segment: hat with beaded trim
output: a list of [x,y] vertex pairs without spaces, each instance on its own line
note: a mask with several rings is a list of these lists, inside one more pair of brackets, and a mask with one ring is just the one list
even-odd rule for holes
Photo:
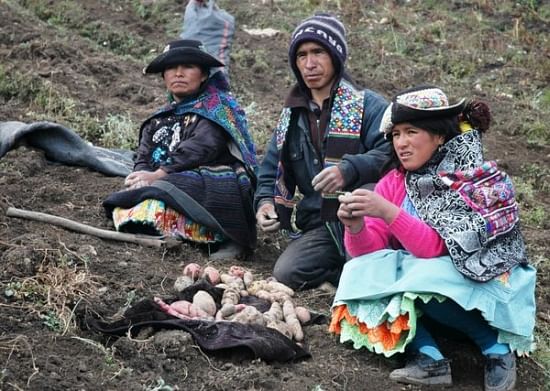
[[384,112],[380,127],[380,131],[386,134],[390,133],[394,125],[400,123],[431,118],[451,117],[459,114],[463,111],[465,104],[465,99],[462,99],[457,103],[450,105],[447,97],[443,91],[438,87],[430,85],[423,85],[404,90],[398,93],[393,97],[391,102]]

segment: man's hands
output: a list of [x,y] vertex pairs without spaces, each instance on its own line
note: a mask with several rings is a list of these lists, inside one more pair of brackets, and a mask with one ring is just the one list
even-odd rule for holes
[[265,232],[273,232],[279,230],[280,224],[274,205],[270,202],[266,202],[260,206],[256,214],[256,218],[257,222],[261,229]]
[[312,181],[312,185],[315,191],[319,191],[323,193],[332,193],[343,188],[345,184],[344,179],[340,170],[337,166],[332,166],[324,169],[318,174],[314,177]]
[[141,187],[148,186],[153,182],[167,175],[167,173],[161,169],[157,169],[157,170],[153,172],[147,171],[138,171],[130,173],[125,179],[124,184],[130,189],[136,189]]

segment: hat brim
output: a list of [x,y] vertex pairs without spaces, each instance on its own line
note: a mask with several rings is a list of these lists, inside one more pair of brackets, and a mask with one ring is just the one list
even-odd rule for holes
[[213,56],[199,49],[186,47],[182,47],[180,48],[175,48],[159,55],[144,69],[144,73],[148,74],[155,73],[160,73],[165,72],[166,68],[183,64],[192,64],[210,68],[213,67],[223,67],[224,64]]
[[465,104],[465,99],[461,99],[458,103],[449,106],[428,108],[418,108],[412,107],[395,102],[392,107],[392,122],[397,123],[406,122],[411,120],[422,119],[437,117],[444,117],[457,115],[462,112]]

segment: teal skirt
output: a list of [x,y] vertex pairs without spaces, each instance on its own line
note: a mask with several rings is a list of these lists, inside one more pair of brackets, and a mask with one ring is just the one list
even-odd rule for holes
[[[381,250],[351,260],[345,264],[333,304],[333,317],[330,330],[338,330],[341,342],[352,341],[356,348],[365,347],[372,351],[389,356],[399,352],[403,352],[407,344],[414,338],[416,327],[416,318],[422,314],[414,307],[415,300],[422,300],[426,302],[432,299],[443,300],[450,298],[466,310],[479,310],[483,317],[498,333],[499,342],[509,344],[511,350],[522,356],[534,350],[533,336],[535,321],[535,294],[536,270],[531,266],[517,266],[511,270],[487,282],[477,282],[465,277],[455,269],[450,258],[446,256],[429,259],[420,259],[403,250]],[[392,347],[366,336],[363,330],[384,327],[390,330],[395,319],[400,319],[402,324],[403,315],[407,319],[408,328],[399,327],[400,334],[396,336]]]

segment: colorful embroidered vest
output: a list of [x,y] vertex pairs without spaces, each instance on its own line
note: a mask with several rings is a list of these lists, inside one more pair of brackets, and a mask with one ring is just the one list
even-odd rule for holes
[[[344,154],[355,154],[359,153],[364,105],[364,92],[355,90],[349,82],[342,80],[335,92],[330,119],[327,130],[328,135],[324,161],[324,168],[339,164]],[[295,209],[299,196],[295,195],[296,189],[288,189],[284,180],[284,166],[282,162],[282,153],[291,119],[291,108],[285,107],[282,112],[275,130],[277,147],[279,158],[274,191],[274,199],[283,228],[288,227],[294,231],[299,231],[294,223]],[[323,221],[333,221],[337,219],[336,214],[338,208],[337,193],[322,194],[321,217]]]

